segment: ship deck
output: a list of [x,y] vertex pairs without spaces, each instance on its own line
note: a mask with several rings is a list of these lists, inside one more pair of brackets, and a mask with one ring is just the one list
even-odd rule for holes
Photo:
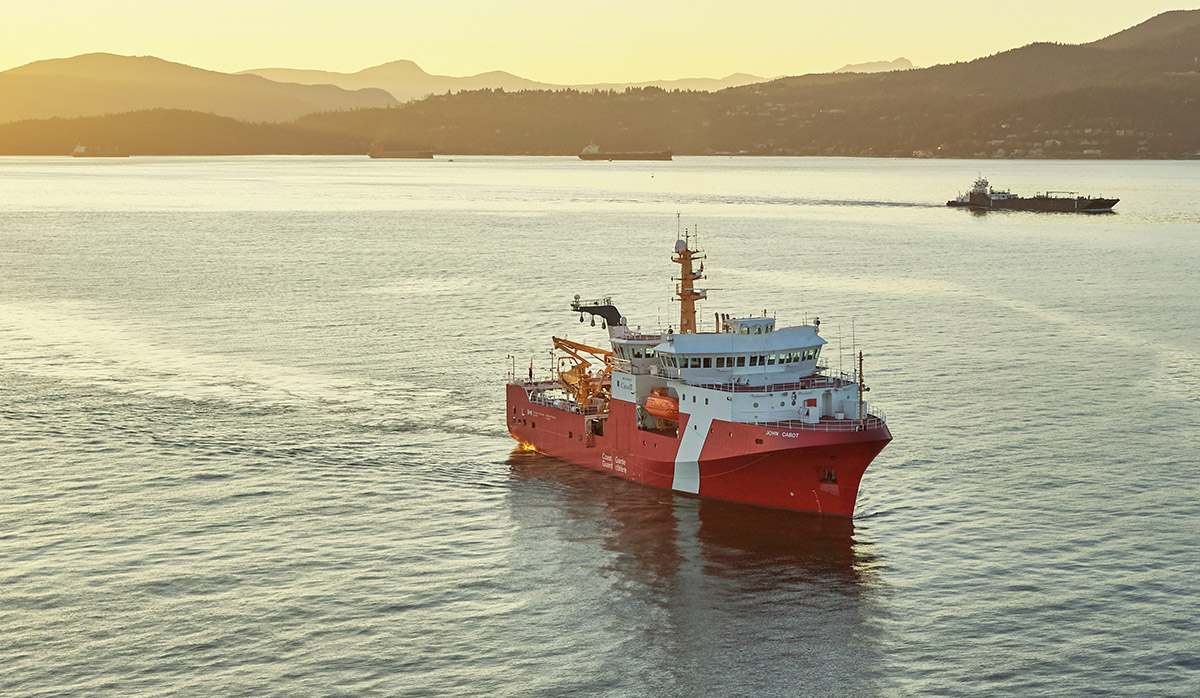
[[833,388],[840,388],[857,383],[845,375],[840,377],[824,375],[812,375],[796,381],[780,383],[747,384],[732,382],[707,382],[693,384],[697,387],[727,392],[747,393],[808,390],[812,389]]
[[[758,422],[748,422],[762,427],[793,431],[799,430],[814,431],[863,431],[881,428],[886,425],[886,416],[878,410],[872,410],[861,420],[849,418],[822,417],[816,422],[797,420]],[[595,407],[583,409],[567,396],[547,396],[545,392],[555,390],[561,387],[557,381],[518,381],[513,382],[526,391],[530,403],[585,416],[608,414]],[[810,379],[801,382],[760,386],[736,386],[736,392],[751,392],[767,390],[796,390],[815,387],[826,387],[824,383],[814,384]],[[842,379],[823,376],[814,377],[838,382],[827,385],[845,385],[851,383]],[[729,384],[699,386],[730,391],[734,387]],[[672,436],[676,435],[673,429],[660,430],[641,427],[645,431],[653,431]]]

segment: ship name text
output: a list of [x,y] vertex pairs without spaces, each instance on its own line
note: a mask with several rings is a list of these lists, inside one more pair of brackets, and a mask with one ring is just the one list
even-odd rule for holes
[[626,459],[618,456],[614,459],[613,455],[607,454],[602,454],[602,466],[607,469],[613,470],[620,473],[627,473]]
[[798,438],[802,435],[798,432],[782,432],[770,430],[765,432],[765,436],[777,436],[785,438]]

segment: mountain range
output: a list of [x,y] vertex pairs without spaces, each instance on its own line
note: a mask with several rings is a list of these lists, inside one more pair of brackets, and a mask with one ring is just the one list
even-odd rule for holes
[[[222,75],[150,59],[161,69],[197,71],[210,81],[209,98],[227,88],[267,84],[277,100],[288,98],[294,114],[304,109],[295,103],[319,93],[344,102],[277,124],[245,124],[270,119],[225,113],[219,108],[156,103],[160,109],[68,119],[31,120],[0,125],[0,154],[67,153],[76,143],[119,144],[133,154],[212,153],[365,153],[372,141],[387,140],[413,148],[465,154],[573,154],[590,141],[608,150],[655,150],[670,147],[678,154],[733,153],[787,155],[837,155],[991,157],[1200,157],[1200,10],[1168,12],[1087,45],[1036,43],[967,62],[886,72],[840,72],[789,77],[707,91],[671,90],[655,86],[599,91],[490,87],[438,93],[404,104],[382,89],[278,83],[257,75]],[[13,109],[4,79],[36,79],[32,66],[0,74],[0,112]],[[107,90],[110,78],[99,70],[90,83],[79,77],[78,89]],[[377,67],[410,76],[425,74],[415,64],[400,62]],[[141,59],[103,58],[121,66]],[[242,92],[245,110],[255,101]]]
[[604,90],[622,90],[628,88],[656,87],[669,90],[692,90],[711,91],[764,81],[768,79],[739,72],[720,79],[696,78],[628,83],[556,84],[533,81],[502,71],[492,71],[470,76],[458,77],[428,74],[411,60],[399,60],[352,73],[276,68],[253,69],[239,73],[257,75],[278,82],[311,85],[328,84],[351,90],[371,87],[385,89],[398,101],[405,102],[434,94],[485,89],[501,89],[506,91],[571,89],[581,91]]
[[[398,60],[351,73],[283,68],[254,69],[231,74],[212,71],[151,57],[93,53],[69,58],[42,60],[0,73],[0,123],[25,119],[78,117],[158,108],[207,112],[251,122],[287,122],[313,112],[393,106],[435,94],[490,89],[510,91],[537,90],[617,91],[632,88],[656,87],[667,90],[711,91],[764,82],[770,79],[740,72],[721,78],[692,78],[624,83],[556,84],[534,81],[499,70],[461,77],[429,74],[412,60]],[[911,68],[913,64],[903,59],[847,65],[835,72],[867,73]]]
[[719,79],[699,78],[625,84],[559,85],[536,82],[498,70],[465,77],[430,75],[410,60],[399,60],[352,73],[276,68],[230,74],[206,70],[149,56],[123,56],[97,52],[69,58],[43,60],[0,72],[0,123],[26,119],[67,118],[154,109],[187,110],[206,112],[252,122],[288,122],[308,113],[392,106],[429,95],[483,89],[499,89],[508,91],[570,89],[588,91],[657,86],[665,89],[714,90],[763,81],[761,77],[740,73]]
[[215,113],[247,121],[288,121],[316,111],[389,106],[397,101],[384,90],[371,87],[349,90],[329,85],[303,85],[279,83],[256,75],[234,75],[201,69],[152,57],[136,57],[96,53],[61,59],[44,60],[0,72],[0,122],[57,117],[65,118],[157,108],[180,109]]

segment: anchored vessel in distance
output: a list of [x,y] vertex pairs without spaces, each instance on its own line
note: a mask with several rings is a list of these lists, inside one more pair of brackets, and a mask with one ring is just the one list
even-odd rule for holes
[[578,156],[581,160],[602,161],[627,160],[650,160],[669,161],[673,159],[673,154],[671,150],[658,151],[602,152],[598,145],[590,144],[582,150]]
[[[1060,192],[1050,191],[1038,194],[1033,197],[1020,197],[1007,190],[993,190],[986,178],[978,177],[970,191],[947,202],[948,207],[967,207],[973,210],[1005,210],[1096,213],[1111,212],[1120,199],[1095,198],[1082,196],[1070,196],[1076,192]],[[1064,194],[1068,196],[1052,196],[1055,194]]]
[[432,159],[434,155],[432,150],[413,150],[401,148],[389,143],[377,142],[371,145],[368,151],[368,156],[373,159]]
[[115,146],[87,146],[79,143],[72,151],[71,156],[79,158],[86,157],[129,157],[127,153]]
[[692,263],[703,258],[686,237],[676,241],[672,260],[682,268],[675,294],[681,306],[679,325],[651,335],[632,328],[608,298],[588,302],[576,296],[570,308],[608,330],[611,350],[553,337],[554,347],[562,353],[549,379],[534,379],[532,362],[527,381],[511,374],[507,389],[508,431],[523,447],[642,483],[691,494],[785,509],[852,515],[863,471],[892,438],[883,416],[864,403],[861,363],[854,375],[832,374],[818,362],[825,340],[819,336],[819,318],[811,324],[777,328],[774,317],[716,315],[713,331],[701,332],[696,321],[696,302],[708,296],[693,284],[703,277],[703,262],[697,271]]

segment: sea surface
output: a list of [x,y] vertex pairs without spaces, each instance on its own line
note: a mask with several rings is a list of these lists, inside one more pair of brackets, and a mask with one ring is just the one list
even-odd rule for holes
[[[137,158],[0,158],[0,696],[1198,696],[1200,685],[1200,162],[1008,161],[681,157],[666,163],[440,156],[433,161],[379,161],[347,157]],[[605,334],[568,311],[572,295],[612,295],[621,312],[646,331],[676,322],[670,253],[680,225],[700,235],[711,298],[700,315],[774,313],[784,325],[821,317],[827,363],[850,370],[852,351],[864,351],[866,380],[895,437],[867,472],[853,520],[763,510],[673,495],[516,450],[503,421],[506,374],[548,370],[551,335],[599,343]],[[1023,195],[1050,188],[1121,197],[1113,215],[972,213],[943,206],[981,173]]]

